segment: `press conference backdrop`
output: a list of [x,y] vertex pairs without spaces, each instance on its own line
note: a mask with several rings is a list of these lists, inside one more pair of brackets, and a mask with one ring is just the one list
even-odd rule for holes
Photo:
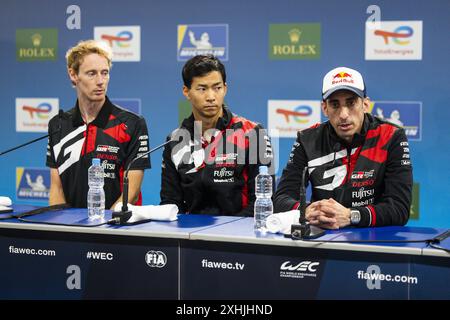
[[[64,56],[67,49],[81,40],[93,38],[108,42],[115,52],[108,94],[113,101],[143,115],[147,120],[151,146],[157,146],[190,110],[182,95],[181,67],[192,54],[210,52],[222,59],[227,69],[228,94],[226,100],[234,112],[278,131],[271,132],[277,158],[277,176],[285,165],[297,131],[325,119],[320,110],[321,79],[326,72],[337,66],[347,66],[359,70],[365,77],[369,95],[373,101],[371,112],[403,126],[407,132],[414,171],[414,198],[409,225],[449,227],[448,212],[450,148],[449,63],[450,2],[446,0],[415,1],[305,0],[188,1],[127,1],[3,0],[0,4],[0,58],[1,151],[44,134],[48,120],[61,109],[67,110],[73,107],[76,98],[67,76]],[[10,196],[16,203],[45,204],[48,196],[49,172],[45,166],[46,140],[0,157],[1,178],[0,195]],[[161,150],[152,156],[152,169],[146,171],[142,189],[145,204],[155,204],[159,202]]]

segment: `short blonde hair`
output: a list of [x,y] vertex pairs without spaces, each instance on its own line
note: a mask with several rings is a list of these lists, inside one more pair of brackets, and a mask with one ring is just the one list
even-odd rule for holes
[[69,49],[66,54],[67,69],[73,69],[78,75],[80,65],[82,64],[84,57],[90,54],[97,54],[106,58],[108,62],[110,69],[112,65],[112,51],[110,47],[106,43],[98,41],[92,40],[88,40],[84,41],[81,41],[75,46]]

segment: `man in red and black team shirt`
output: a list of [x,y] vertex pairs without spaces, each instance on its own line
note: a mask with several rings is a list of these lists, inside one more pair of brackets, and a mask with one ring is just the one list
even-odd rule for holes
[[197,214],[228,215],[253,216],[253,206],[255,199],[255,179],[260,165],[271,165],[272,151],[269,139],[265,131],[260,125],[232,113],[228,107],[224,105],[224,98],[227,92],[226,74],[223,64],[213,56],[196,56],[187,61],[183,68],[182,75],[184,83],[183,94],[192,104],[192,114],[169,136],[173,141],[166,146],[163,154],[161,196],[161,204],[176,204],[181,212]]
[[[124,170],[134,158],[148,150],[148,134],[145,120],[141,117],[111,103],[106,94],[110,73],[112,53],[110,48],[102,43],[91,40],[80,43],[67,51],[66,57],[68,72],[71,82],[77,93],[77,101],[74,108],[51,119],[49,123],[49,139],[46,164],[51,168],[50,205],[67,203],[74,207],[87,208],[88,176],[88,170],[93,158],[99,158],[105,172],[105,208],[113,208],[116,203],[122,201],[121,189]],[[141,200],[140,190],[145,168],[150,168],[150,159],[146,156],[133,163],[129,172],[129,202],[140,204]]]
[[306,217],[310,224],[325,228],[336,229],[351,225],[359,227],[397,225],[404,225],[408,221],[411,201],[412,183],[412,170],[408,142],[403,129],[369,114],[370,101],[366,94],[365,84],[360,73],[349,68],[339,67],[326,74],[323,80],[322,97],[322,109],[329,121],[299,132],[287,165],[283,172],[274,200],[275,212],[282,212],[298,208],[299,204],[299,195],[303,169],[308,166],[308,178],[312,185],[312,196],[311,203],[306,210]]

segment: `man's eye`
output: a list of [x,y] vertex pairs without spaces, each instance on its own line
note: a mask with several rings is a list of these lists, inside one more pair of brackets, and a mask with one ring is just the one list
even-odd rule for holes
[[352,100],[348,100],[346,104],[347,106],[348,107],[353,107],[355,105],[356,101],[356,99],[350,99]]

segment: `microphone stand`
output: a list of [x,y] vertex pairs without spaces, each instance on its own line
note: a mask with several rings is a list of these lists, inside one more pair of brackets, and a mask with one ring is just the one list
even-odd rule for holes
[[60,108],[58,115],[58,117],[60,121],[58,129],[51,134],[48,134],[38,138],[34,139],[30,141],[17,146],[9,149],[0,153],[0,157],[1,156],[10,152],[36,142],[44,139],[49,137],[50,135],[54,136],[53,135],[60,132],[61,130],[61,120],[65,112],[61,109]]
[[132,215],[132,211],[128,209],[128,192],[129,186],[128,173],[132,164],[137,160],[163,147],[174,140],[170,139],[164,143],[142,154],[135,158],[129,163],[125,172],[123,180],[122,201],[122,206],[121,211],[114,211],[112,214],[112,218],[110,221],[111,224],[124,224],[130,219]]
[[[321,166],[317,166],[311,167],[305,166],[302,172],[302,176],[300,190],[300,196],[299,203],[300,201],[299,209],[300,213],[299,224],[293,224],[291,227],[291,238],[296,240],[309,239],[314,239],[319,237],[325,234],[324,230],[315,226],[310,225],[306,218],[306,173],[309,168],[314,169]],[[333,149],[334,154],[333,159],[332,166],[334,166],[336,159],[336,154],[339,150],[341,148],[341,144],[338,142],[334,144]]]
[[306,171],[308,170],[308,166],[305,166],[302,173],[302,177],[300,189],[300,200],[299,198],[300,204],[299,209],[300,213],[299,224],[293,224],[291,227],[291,235],[292,239],[298,240],[307,239],[314,239],[319,237],[325,234],[325,231],[317,227],[310,225],[306,218]]
[[9,149],[0,153],[0,157],[1,156],[8,153],[20,148],[21,148],[28,145],[38,141],[49,137],[49,134],[46,135],[41,137],[40,137],[25,143],[15,147]]

